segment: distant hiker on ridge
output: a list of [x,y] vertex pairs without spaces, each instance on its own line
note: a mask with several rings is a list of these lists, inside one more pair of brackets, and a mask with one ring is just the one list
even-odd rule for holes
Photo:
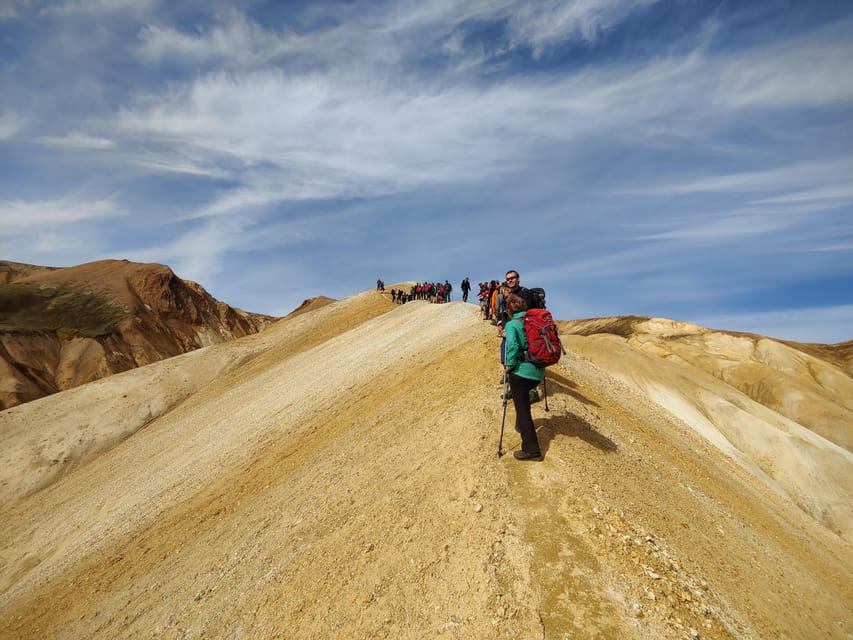
[[465,277],[462,282],[460,287],[463,293],[463,302],[467,302],[469,292],[471,288],[470,282],[468,277]]

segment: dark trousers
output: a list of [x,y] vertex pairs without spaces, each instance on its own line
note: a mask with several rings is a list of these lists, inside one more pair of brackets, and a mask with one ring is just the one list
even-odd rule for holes
[[516,430],[520,433],[522,441],[522,451],[533,454],[540,454],[540,448],[531,412],[531,406],[529,394],[532,389],[539,385],[538,381],[520,377],[514,374],[509,374],[509,383],[516,414]]

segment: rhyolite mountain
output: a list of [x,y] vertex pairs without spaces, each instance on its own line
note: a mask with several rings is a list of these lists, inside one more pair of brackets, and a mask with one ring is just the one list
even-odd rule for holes
[[212,344],[256,333],[273,321],[272,317],[243,311],[216,300],[200,284],[177,277],[167,265],[134,263],[124,260],[104,260],[63,268],[55,268],[0,261],[0,409],[7,408],[116,373],[154,362]]

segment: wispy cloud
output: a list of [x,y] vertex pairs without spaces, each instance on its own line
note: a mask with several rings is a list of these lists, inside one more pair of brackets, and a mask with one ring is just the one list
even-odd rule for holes
[[[750,171],[713,175],[692,180],[684,180],[677,182],[664,182],[636,188],[624,189],[623,193],[633,195],[685,194],[692,193],[733,193],[775,192],[801,189],[824,183],[828,180],[838,185],[830,188],[835,197],[843,197],[849,190],[846,186],[848,176],[853,175],[853,155],[837,159],[793,163],[766,170]],[[788,200],[788,196],[764,199],[758,202],[779,202]]]
[[168,264],[182,277],[202,283],[211,280],[224,269],[224,261],[229,251],[242,243],[240,235],[253,224],[251,219],[232,218],[227,220],[221,218],[193,226],[191,230],[171,239],[166,243],[126,252],[128,259],[146,262],[156,262]]
[[747,52],[740,52],[724,57],[718,67],[716,80],[717,88],[712,99],[723,107],[736,109],[757,107],[768,108],[782,108],[796,106],[824,106],[848,104],[853,100],[853,83],[841,81],[845,74],[849,74],[853,45],[849,37],[853,24],[849,19],[823,29],[782,43],[775,43]]
[[630,13],[643,5],[653,4],[659,0],[642,0],[638,2],[625,0],[577,0],[570,2],[548,0],[534,4],[525,4],[509,15],[509,27],[513,46],[530,46],[537,58],[549,46],[562,43],[576,36],[593,43],[603,31],[624,20]]
[[76,132],[72,132],[60,137],[52,137],[48,136],[38,138],[37,141],[44,144],[62,147],[68,147],[82,149],[108,149],[115,146],[114,142],[107,138],[92,136],[85,134]]
[[133,13],[153,8],[159,4],[159,0],[61,0],[45,7],[40,12],[45,15],[56,15],[60,16],[74,14],[85,14],[92,15],[121,12],[129,12]]
[[48,201],[0,201],[0,231],[7,232],[12,232],[49,225],[62,225],[73,224],[81,221],[105,218],[112,218],[126,214],[122,207],[111,200],[84,201],[71,199],[63,199]]
[[166,60],[179,61],[183,64],[192,65],[200,62],[211,63],[217,61],[236,66],[261,65],[296,49],[295,37],[285,33],[277,33],[253,23],[240,13],[234,10],[225,12],[222,23],[213,25],[205,30],[189,32],[179,31],[172,27],[153,24],[145,25],[139,32],[136,53],[145,62],[156,63]]

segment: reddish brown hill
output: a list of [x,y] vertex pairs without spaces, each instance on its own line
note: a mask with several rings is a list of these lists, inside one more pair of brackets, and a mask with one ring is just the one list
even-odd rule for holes
[[256,333],[275,319],[245,312],[216,300],[197,283],[180,279],[166,265],[134,263],[124,260],[105,260],[64,268],[53,268],[0,261],[0,410],[110,375],[209,345]]

